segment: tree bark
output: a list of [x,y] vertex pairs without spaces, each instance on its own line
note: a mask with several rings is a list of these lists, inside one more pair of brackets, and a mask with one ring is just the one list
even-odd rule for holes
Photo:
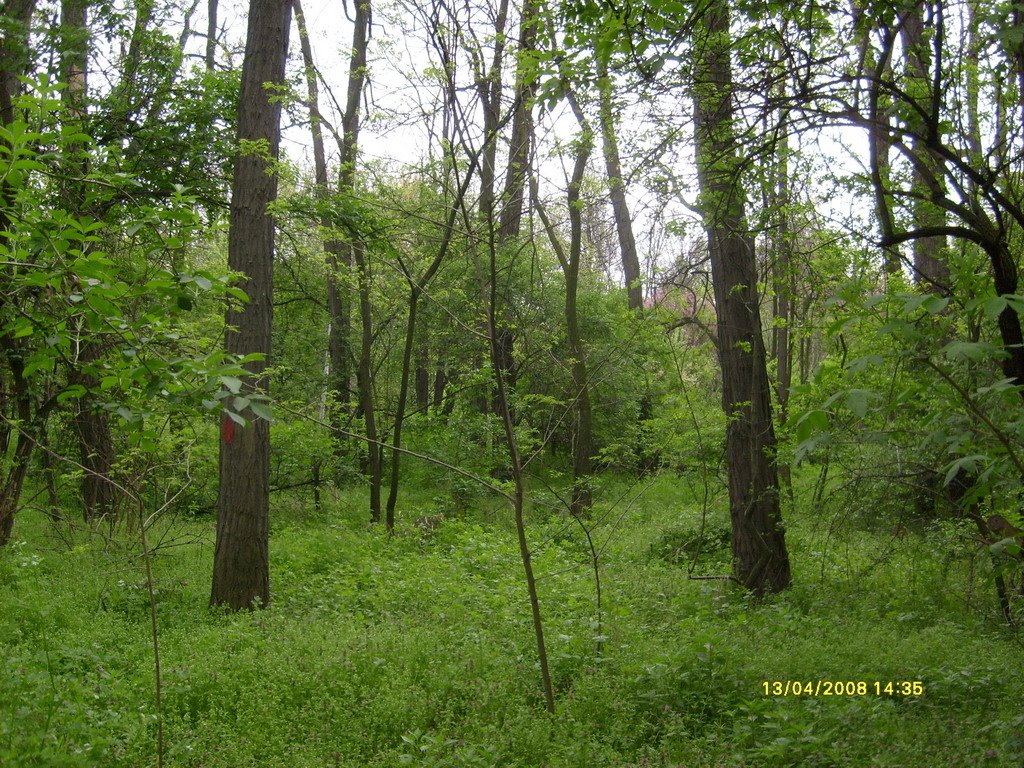
[[[3,483],[0,487],[0,547],[9,542],[29,460],[34,446],[31,431],[34,416],[38,419],[46,418],[34,410],[34,400],[23,376],[22,341],[5,334],[0,337],[0,351],[11,374],[10,388],[14,406],[13,418],[20,424],[10,465]],[[29,66],[29,28],[36,0],[13,0],[5,5],[4,12],[8,22],[7,33],[0,41],[0,121],[5,127],[15,120],[14,99],[22,93],[22,84],[18,78],[26,72]],[[0,180],[0,231],[7,231],[11,225],[8,208],[12,191],[6,180]],[[5,425],[4,441],[0,445],[3,455],[8,455],[10,437],[16,434]],[[3,401],[8,399],[5,391]]]
[[[350,250],[333,235],[327,235],[323,241],[327,264],[327,308],[329,317],[328,336],[328,396],[334,407],[328,408],[328,420],[332,427],[340,429],[350,404],[351,354],[349,336],[351,325],[351,304],[338,273],[351,270]],[[314,195],[318,201],[325,201],[330,194],[322,121],[319,110],[317,75],[304,14],[299,0],[293,0],[306,78],[309,117],[314,159]],[[321,216],[321,226],[329,233],[334,223],[326,213]],[[335,446],[340,450],[340,439]]]
[[208,0],[207,9],[207,28],[205,54],[205,67],[208,72],[214,71],[216,62],[216,47],[218,28],[218,0]]
[[[891,100],[879,93],[876,102],[876,114],[869,127],[869,152],[871,156],[872,167],[876,169],[879,182],[883,187],[888,187],[890,182],[890,165],[892,107]],[[859,57],[863,71],[870,77],[876,80],[886,79],[892,72],[887,58],[880,67],[875,57],[871,34],[876,30],[870,25],[862,22],[858,40]],[[892,247],[883,247],[882,252],[884,274],[889,275],[898,275],[902,272],[901,258],[898,250]],[[853,15],[858,18],[863,18],[867,15],[861,0],[851,2]],[[888,208],[882,208],[876,199],[876,213],[880,221],[888,212]]]
[[[770,192],[769,209],[775,211],[774,233],[771,239],[774,249],[772,264],[774,299],[774,320],[772,328],[772,343],[776,364],[776,395],[778,406],[777,420],[780,427],[785,425],[788,415],[788,405],[793,373],[793,357],[792,328],[795,320],[794,303],[796,292],[796,281],[792,237],[790,230],[790,211],[789,144],[787,130],[784,126],[776,152],[773,184]],[[781,482],[792,498],[791,468],[787,462],[777,466]]]
[[447,376],[445,360],[439,352],[433,383],[433,399],[432,404],[435,409],[443,408],[445,392],[447,384]]
[[14,121],[14,110],[13,101],[22,91],[22,84],[18,77],[25,74],[29,66],[29,37],[28,33],[37,0],[9,0],[4,5],[3,11],[8,26],[7,33],[0,41],[0,121],[5,127]]
[[630,310],[643,308],[643,287],[641,281],[640,267],[631,217],[626,196],[626,188],[622,173],[613,106],[613,85],[606,60],[598,59],[599,124],[602,137],[603,153],[609,187],[609,195],[612,207],[624,276],[627,288],[627,302]]
[[592,148],[593,133],[581,110],[574,103],[574,108],[583,133],[577,141],[577,151],[572,175],[568,187],[566,199],[570,225],[570,241],[567,253],[535,192],[534,204],[563,272],[566,284],[565,309],[566,328],[572,384],[572,400],[576,426],[573,456],[573,484],[570,503],[570,512],[575,515],[585,514],[592,506],[592,496],[589,481],[593,448],[592,410],[586,355],[579,327],[577,301],[583,234],[582,225],[581,189]]
[[729,6],[727,0],[711,0],[697,22],[694,44],[696,53],[693,101],[700,211],[706,227],[718,319],[719,352],[723,383],[723,407],[727,420],[727,451],[734,577],[755,595],[787,589],[792,581],[780,510],[775,451],[776,445],[758,296],[754,238],[747,225],[744,195],[740,181],[742,167],[736,147],[730,54]]
[[[901,32],[904,54],[906,84],[904,88],[911,108],[909,122],[913,130],[912,151],[920,161],[914,165],[912,187],[914,194],[912,210],[915,228],[942,227],[945,223],[945,215],[940,207],[930,201],[935,192],[929,188],[929,182],[942,185],[942,176],[928,149],[929,141],[942,142],[940,115],[933,109],[933,96],[930,69],[933,64],[925,34],[924,0],[913,0],[904,14]],[[916,238],[913,242],[914,282],[932,292],[947,293],[949,286],[949,271],[945,259],[946,238],[942,236]],[[932,34],[939,34],[934,28]]]
[[[115,458],[114,445],[108,414],[97,406],[95,397],[91,393],[99,382],[82,369],[95,362],[103,353],[101,342],[83,335],[76,364],[68,373],[68,383],[82,386],[88,391],[76,400],[73,418],[74,433],[78,439],[81,463],[85,470],[81,480],[83,515],[87,522],[114,515],[116,509],[116,487],[110,482]],[[87,115],[89,36],[87,13],[88,0],[61,0],[61,29],[63,40],[61,55],[61,76],[67,85],[62,94],[69,122],[82,124]],[[89,169],[79,147],[72,147],[66,156],[64,189],[68,207],[82,215],[88,215],[82,181]]]
[[[225,605],[233,610],[269,604],[269,490],[270,448],[268,423],[246,407],[239,409],[247,424],[240,428],[227,414],[223,415],[220,444],[220,482],[211,605]],[[242,274],[240,285],[250,299],[242,308],[229,307],[226,317],[226,350],[233,355],[261,354],[262,359],[245,364],[251,378],[248,388],[266,390],[268,382],[264,372],[271,354],[273,271],[275,226],[267,207],[277,196],[277,177],[258,154],[242,151],[237,158],[233,176],[228,250],[230,270]],[[273,99],[264,84],[284,84],[291,10],[290,0],[251,0],[243,68],[237,132],[240,142],[264,142],[271,158],[277,159],[280,139],[280,101]]]
[[518,59],[514,97],[515,101],[510,140],[509,159],[502,199],[503,203],[500,214],[498,242],[504,245],[519,236],[524,198],[525,182],[530,161],[530,152],[533,133],[532,108],[537,89],[536,80],[532,77],[528,57],[536,52],[538,13],[537,0],[524,0],[521,14]]
[[416,350],[415,389],[416,405],[418,410],[426,412],[430,405],[430,385],[429,362],[429,352],[424,324],[421,317],[419,324],[419,330],[417,335]]
[[[372,279],[371,268],[364,245],[357,235],[350,244],[349,263],[356,273],[358,289],[358,308],[360,323],[360,352],[356,373],[360,414],[364,420],[368,454],[366,464],[370,485],[370,514],[372,523],[381,521],[382,460],[378,440],[372,360],[373,320],[371,295]],[[367,48],[370,29],[371,8],[370,0],[356,0],[355,15],[340,147],[339,193],[351,193],[355,185],[355,173],[358,156],[358,140],[361,120],[360,105],[366,78]],[[346,310],[340,286],[335,283],[332,290],[330,282],[328,300],[332,315],[332,331],[337,334],[330,341],[332,364],[339,373],[335,378],[336,392],[341,389],[344,362],[342,356],[347,354],[347,343],[342,334],[347,335]]]
[[[24,366],[21,346],[17,340],[5,336],[0,338],[0,345],[12,377],[12,392],[14,400],[14,416],[19,423],[13,456],[4,482],[0,490],[0,546],[6,545],[9,541],[13,530],[14,520],[32,452],[46,419],[46,409],[34,407],[34,402],[28,383],[23,376]],[[7,452],[6,443],[3,447]]]

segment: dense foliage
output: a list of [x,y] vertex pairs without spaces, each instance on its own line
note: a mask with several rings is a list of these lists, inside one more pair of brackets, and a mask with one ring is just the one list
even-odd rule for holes
[[[1024,619],[1024,292],[1018,282],[1024,233],[1024,19],[1019,3],[960,0],[794,4],[659,0],[625,4],[581,0],[326,4],[252,0],[247,27],[217,3],[10,0],[0,22],[0,765],[917,765],[1020,765],[1024,755],[1019,623]],[[781,695],[771,682],[864,681],[864,694]]]

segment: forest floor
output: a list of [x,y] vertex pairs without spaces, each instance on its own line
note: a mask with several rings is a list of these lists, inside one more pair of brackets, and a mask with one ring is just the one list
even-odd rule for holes
[[[933,531],[873,531],[811,509],[790,513],[787,539],[793,559],[794,589],[756,604],[722,580],[692,580],[685,544],[701,526],[701,497],[672,474],[634,484],[613,476],[600,477],[591,527],[600,556],[602,611],[598,622],[591,556],[580,526],[560,514],[532,511],[531,528],[558,707],[554,717],[544,711],[530,615],[510,514],[498,502],[472,493],[455,512],[450,498],[429,487],[408,491],[394,538],[365,523],[365,497],[357,489],[329,495],[318,515],[307,497],[276,495],[272,510],[272,605],[266,610],[230,616],[207,608],[214,524],[209,516],[160,522],[150,532],[160,631],[165,765],[205,768],[349,766],[1021,766],[1024,754],[1024,637],[1000,625],[981,557],[968,546],[955,559],[938,552]],[[26,511],[18,521],[13,542],[0,556],[0,766],[156,766],[157,729],[149,608],[144,567],[136,541],[123,532],[108,540],[95,533],[55,534],[41,514]],[[866,682],[864,695],[765,695],[765,682]],[[729,570],[720,510],[708,519],[707,545],[694,572],[713,576]],[[902,683],[921,682],[924,693],[903,695]]]

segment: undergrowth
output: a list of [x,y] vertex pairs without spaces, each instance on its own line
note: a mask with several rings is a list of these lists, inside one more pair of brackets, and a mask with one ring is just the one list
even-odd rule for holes
[[[152,534],[163,671],[164,725],[168,766],[657,766],[1020,766],[1024,757],[1024,662],[1019,636],[1000,626],[989,587],[961,561],[950,562],[925,533],[904,537],[844,527],[811,510],[788,515],[795,588],[788,593],[755,604],[717,576],[729,571],[722,498],[704,521],[696,497],[675,476],[630,483],[609,475],[598,480],[597,506],[587,525],[599,554],[603,606],[597,611],[590,549],[579,525],[544,503],[543,488],[534,489],[531,529],[558,705],[555,717],[544,712],[527,598],[508,515],[493,499],[449,505],[440,490],[427,486],[404,493],[396,537],[365,525],[363,494],[351,489],[328,497],[320,514],[299,495],[276,498],[271,543],[273,604],[265,611],[228,615],[207,608],[213,527],[209,516],[158,523]],[[156,715],[144,569],[134,539],[76,532],[55,538],[44,520],[24,514],[13,543],[0,557],[0,766],[155,766]],[[765,696],[765,681],[922,681],[924,695]]]

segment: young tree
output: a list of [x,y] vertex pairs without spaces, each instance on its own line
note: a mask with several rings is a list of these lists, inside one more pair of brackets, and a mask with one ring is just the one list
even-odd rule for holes
[[594,449],[593,438],[593,417],[587,361],[579,326],[578,309],[578,293],[583,240],[581,188],[593,145],[593,130],[575,100],[570,96],[582,132],[576,141],[576,154],[566,196],[570,228],[569,245],[566,249],[541,203],[534,183],[532,191],[534,208],[540,219],[560,265],[565,279],[565,317],[572,384],[571,401],[576,418],[573,457],[573,484],[569,509],[573,515],[583,514],[592,507],[592,496],[590,487],[591,455]]
[[[374,333],[371,295],[372,279],[371,267],[365,244],[357,235],[351,242],[351,263],[357,275],[360,328],[360,350],[356,374],[359,399],[359,409],[364,419],[368,456],[367,466],[370,483],[370,513],[372,522],[379,522],[381,518],[382,455],[378,438],[372,353]],[[345,108],[342,120],[343,131],[340,149],[339,193],[350,193],[354,190],[361,116],[360,106],[367,73],[367,48],[370,32],[371,10],[370,0],[356,0],[355,12]],[[341,308],[339,303],[332,311],[332,319]]]
[[[257,356],[245,365],[252,378],[247,387],[266,391],[265,367],[270,356],[275,225],[268,208],[277,196],[277,177],[272,166],[278,155],[281,105],[272,88],[283,85],[291,14],[291,0],[251,0],[238,118],[239,155],[236,159],[232,188],[229,242],[229,267],[243,276],[240,285],[250,299],[242,308],[231,306],[227,312],[226,350],[230,353]],[[269,603],[269,422],[257,416],[243,393],[232,401],[233,410],[224,414],[221,425],[218,511],[211,604],[228,606],[233,610]]]

